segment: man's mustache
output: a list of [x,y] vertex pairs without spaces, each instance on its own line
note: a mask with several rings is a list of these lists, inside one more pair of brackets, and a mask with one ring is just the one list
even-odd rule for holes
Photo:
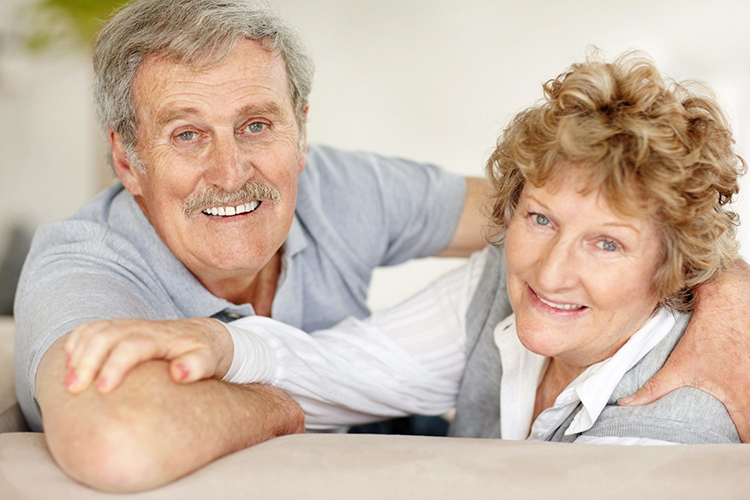
[[273,205],[277,205],[280,201],[281,196],[279,190],[273,186],[256,181],[249,181],[240,189],[233,192],[229,192],[219,187],[212,185],[207,187],[200,192],[192,194],[185,202],[183,206],[183,211],[186,217],[190,217],[197,211],[201,211],[208,208],[223,206],[234,206],[250,202],[257,200],[262,201],[270,201]]

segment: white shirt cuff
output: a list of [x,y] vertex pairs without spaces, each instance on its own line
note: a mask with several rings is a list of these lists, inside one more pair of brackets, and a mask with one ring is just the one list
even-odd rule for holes
[[222,379],[227,382],[238,384],[260,383],[267,384],[272,383],[277,367],[276,355],[267,342],[253,333],[251,329],[239,328],[228,324],[224,324],[231,336],[234,346],[233,360],[229,369]]

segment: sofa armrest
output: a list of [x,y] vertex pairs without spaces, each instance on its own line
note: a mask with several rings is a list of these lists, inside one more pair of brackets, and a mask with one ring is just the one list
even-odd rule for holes
[[12,317],[4,316],[0,316],[0,433],[26,431],[27,427],[17,402],[14,384],[13,341],[14,331],[14,325]]
[[409,436],[343,435],[296,435],[281,437],[225,457],[173,483],[158,489],[130,495],[112,495],[91,490],[66,477],[54,463],[48,452],[42,435],[37,433],[0,434],[0,497],[17,499],[94,500],[152,500],[230,498],[357,500],[463,498],[551,498],[562,500],[658,498],[663,499],[746,498],[750,487],[750,446],[737,444],[627,447],[459,438],[433,438]]

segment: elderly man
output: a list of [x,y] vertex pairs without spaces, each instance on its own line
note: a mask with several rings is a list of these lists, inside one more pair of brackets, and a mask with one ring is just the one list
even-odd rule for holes
[[[148,488],[169,482],[221,456],[278,435],[304,431],[303,416],[297,404],[280,390],[260,385],[234,385],[215,378],[187,384],[207,375],[192,370],[209,341],[233,353],[220,322],[252,314],[270,316],[310,331],[329,326],[349,315],[366,315],[365,294],[372,268],[432,254],[466,255],[483,244],[479,230],[482,181],[463,180],[432,167],[399,160],[305,145],[305,126],[313,67],[294,33],[270,13],[237,0],[141,0],[121,10],[101,33],[94,52],[97,108],[110,140],[113,166],[122,184],[106,190],[69,220],[40,228],[24,270],[17,297],[17,380],[19,400],[32,429],[45,430],[49,448],[59,465],[76,480],[101,489],[126,491]],[[696,344],[714,347],[699,331],[722,320],[728,333],[748,323],[744,311],[726,316],[719,306],[747,284],[743,267],[701,292],[699,310],[673,365],[683,365],[697,354]],[[719,368],[689,366],[669,372],[653,385],[653,398],[688,376],[712,381],[724,375]],[[99,360],[81,359],[81,350],[101,345]],[[744,363],[746,349],[741,356],[728,352],[724,367]],[[714,384],[725,403],[735,397],[730,387]],[[228,366],[216,367],[215,373],[226,373]]]

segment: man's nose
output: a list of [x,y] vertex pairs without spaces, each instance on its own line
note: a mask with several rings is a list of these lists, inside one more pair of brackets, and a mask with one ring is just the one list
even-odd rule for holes
[[254,169],[247,153],[241,150],[233,133],[231,134],[215,134],[208,171],[207,180],[211,183],[229,192],[238,191],[254,174]]
[[540,249],[541,257],[537,270],[537,278],[538,284],[543,291],[548,293],[565,291],[574,288],[579,280],[581,259],[580,250],[576,246],[576,242],[564,239],[560,235],[556,235],[547,245]]

